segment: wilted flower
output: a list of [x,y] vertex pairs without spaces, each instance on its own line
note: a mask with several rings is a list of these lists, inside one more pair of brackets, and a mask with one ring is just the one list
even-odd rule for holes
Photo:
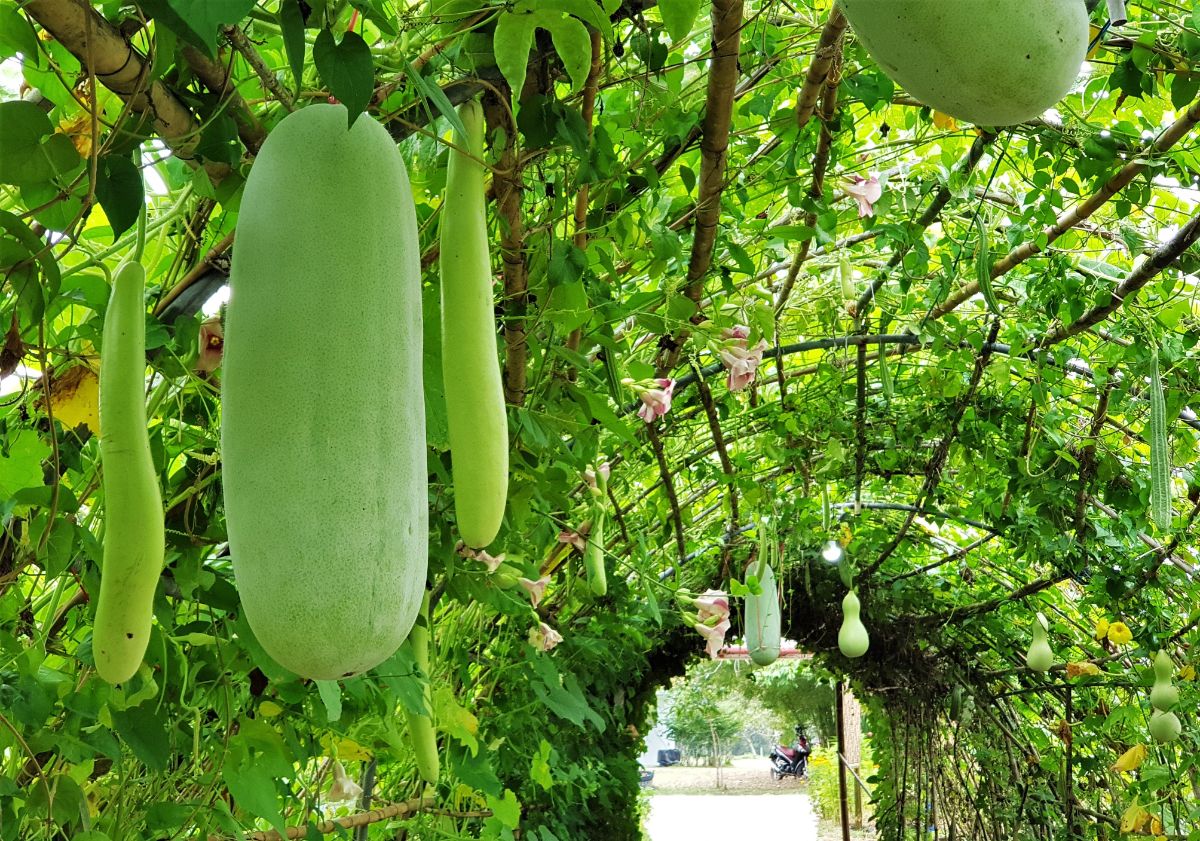
[[535,609],[539,605],[545,590],[550,580],[548,576],[544,576],[535,581],[532,581],[526,578],[518,578],[518,582],[529,594],[532,605]]
[[696,623],[693,627],[706,639],[706,651],[711,659],[717,659],[720,651],[724,644],[726,634],[731,626],[727,613],[716,624]]
[[528,640],[531,645],[538,650],[545,652],[550,650],[563,641],[561,634],[544,622],[540,622],[539,626],[531,629],[529,635]]
[[363,791],[360,786],[350,779],[341,763],[335,760],[332,766],[333,781],[327,795],[328,802],[335,803],[356,800],[361,796]]
[[766,340],[762,340],[752,348],[747,348],[745,339],[735,339],[726,343],[719,353],[722,362],[728,372],[727,384],[730,391],[738,391],[743,389],[755,379],[757,369],[762,361],[763,353],[767,348]]
[[1069,679],[1081,676],[1095,676],[1100,674],[1100,669],[1096,664],[1089,662],[1077,662],[1075,663],[1068,663],[1066,669],[1066,674]]
[[559,533],[557,540],[561,543],[568,543],[575,547],[578,551],[583,552],[586,547],[586,539],[579,531],[564,530]]
[[486,566],[489,574],[495,572],[505,559],[505,554],[502,553],[496,556],[492,556],[484,550],[480,549],[473,549],[469,547],[464,543],[460,541],[457,548],[458,555],[468,559],[478,560]]
[[1147,749],[1145,745],[1140,744],[1132,747],[1125,751],[1117,761],[1112,764],[1111,769],[1115,771],[1124,772],[1131,772],[1140,767],[1147,757]]
[[882,197],[882,186],[877,177],[873,175],[868,179],[861,176],[854,176],[850,182],[844,184],[843,188],[846,194],[857,200],[860,218],[874,215],[873,205]]

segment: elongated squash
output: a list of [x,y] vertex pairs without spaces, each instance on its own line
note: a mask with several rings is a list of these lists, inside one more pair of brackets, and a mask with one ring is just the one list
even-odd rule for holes
[[499,530],[505,507],[508,483],[508,436],[506,411],[497,352],[491,263],[487,241],[485,167],[477,160],[483,156],[484,120],[481,106],[474,101],[461,105],[458,112],[467,134],[455,141],[466,153],[451,149],[445,197],[439,222],[440,246],[442,362],[446,400],[456,518],[461,537],[469,547],[482,548],[493,542]]
[[431,785],[437,785],[440,769],[436,732],[432,719],[432,692],[431,688],[429,646],[430,638],[429,601],[427,593],[422,604],[422,609],[409,635],[407,642],[417,665],[425,675],[423,690],[424,703],[429,715],[419,715],[405,709],[405,719],[419,774],[424,781]]
[[348,131],[345,107],[320,103],[287,115],[270,134],[253,165],[242,199],[233,258],[224,350],[222,446],[224,492],[229,539],[237,586],[248,622],[266,651],[280,663],[305,678],[336,679],[368,670],[393,654],[407,636],[419,610],[427,572],[427,471],[423,389],[419,248],[415,209],[404,162],[385,128],[364,114]]
[[607,583],[604,550],[605,539],[604,530],[607,511],[604,499],[595,499],[592,505],[591,528],[586,541],[584,553],[584,566],[591,591],[597,596],[604,596],[607,591]]
[[100,448],[105,506],[105,525],[100,590],[93,633],[93,653],[98,674],[109,683],[122,683],[136,674],[146,650],[151,626],[154,593],[164,562],[165,538],[161,494],[150,451],[145,405],[146,386],[144,268],[135,260],[118,267],[104,324],[99,387]]

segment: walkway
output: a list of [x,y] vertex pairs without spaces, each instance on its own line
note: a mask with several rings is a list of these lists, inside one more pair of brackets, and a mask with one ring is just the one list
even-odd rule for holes
[[762,831],[762,839],[783,837],[791,841],[818,841],[818,821],[807,794],[724,795],[720,794],[679,795],[659,794],[650,799],[651,810],[647,825],[649,841],[695,841],[699,838],[750,839],[756,831]]

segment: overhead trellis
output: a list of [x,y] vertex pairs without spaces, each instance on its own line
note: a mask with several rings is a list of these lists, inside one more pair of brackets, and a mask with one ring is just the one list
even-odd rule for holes
[[[705,651],[694,598],[708,590],[742,593],[762,516],[778,524],[785,634],[870,704],[878,770],[873,814],[882,837],[1028,838],[1195,835],[1196,670],[1198,367],[1200,20],[1191,9],[1155,0],[1131,6],[1129,22],[1106,28],[1104,3],[1092,13],[1094,48],[1068,97],[1037,119],[997,130],[963,125],[896,88],[831,3],[546,0],[505,4],[83,2],[0,2],[0,620],[0,839],[298,836],[353,826],[357,841],[405,832],[493,838],[637,838],[635,758],[660,685]],[[268,659],[242,617],[227,544],[221,488],[220,317],[243,183],[265,138],[286,113],[332,98],[360,104],[392,134],[408,164],[421,233],[430,486],[431,702],[443,763],[438,785],[425,789],[396,713],[424,702],[409,654],[340,684],[303,682]],[[458,547],[438,353],[438,229],[454,106],[479,96],[486,112],[497,335],[512,445],[509,501],[501,536],[483,553]],[[111,689],[94,674],[90,638],[106,513],[97,454],[96,353],[111,273],[134,246],[134,222],[145,205],[150,439],[163,492],[169,546],[145,668],[129,685]],[[1173,661],[1183,737],[1161,746],[1149,738],[1151,660],[1161,647]],[[838,653],[844,580],[822,552],[834,540],[848,556],[872,645],[854,661]],[[594,596],[582,571],[597,498],[607,502],[607,594]],[[1047,617],[1055,665],[1038,672],[1025,659],[1038,613]]]

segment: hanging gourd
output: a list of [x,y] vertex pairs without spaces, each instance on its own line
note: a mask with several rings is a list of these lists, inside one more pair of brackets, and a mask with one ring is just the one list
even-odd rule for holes
[[1038,672],[1048,671],[1054,663],[1054,655],[1050,647],[1048,639],[1048,632],[1049,628],[1048,621],[1042,613],[1038,611],[1033,628],[1033,639],[1026,655],[1026,662],[1029,669]]
[[1149,435],[1151,492],[1150,497],[1150,514],[1157,528],[1163,532],[1169,531],[1172,525],[1171,480],[1171,470],[1167,421],[1164,389],[1161,377],[1157,348],[1152,355],[1149,393],[1150,411]]
[[1153,664],[1155,680],[1150,696],[1151,705],[1157,710],[1167,712],[1179,702],[1179,692],[1172,682],[1174,665],[1170,657],[1165,651],[1160,649],[1156,655]]
[[1173,741],[1181,735],[1182,728],[1180,720],[1174,712],[1155,710],[1151,716],[1148,728],[1151,736],[1158,743],[1168,743]]
[[756,665],[767,666],[779,658],[781,643],[781,613],[777,583],[772,566],[777,550],[777,543],[772,525],[765,520],[759,523],[759,561],[750,570],[757,578],[762,592],[746,596],[745,609],[746,641],[750,658]]
[[440,768],[436,730],[432,720],[432,698],[429,649],[430,641],[430,618],[429,595],[427,591],[422,602],[421,612],[413,626],[408,639],[405,644],[409,649],[416,664],[422,672],[422,696],[426,714],[417,714],[405,707],[404,713],[410,742],[413,749],[419,775],[427,784],[437,785]]
[[849,658],[858,658],[865,654],[869,646],[869,635],[860,618],[861,604],[854,590],[850,590],[843,599],[842,605],[844,617],[838,638],[839,649],[843,655]]
[[1070,92],[1085,58],[1089,36],[1086,0],[838,0],[860,43],[890,78],[923,103],[952,117],[985,126],[1006,126],[1036,118]]
[[392,655],[408,635],[419,611],[427,577],[429,500],[424,408],[420,249],[415,208],[404,160],[384,126],[362,114],[348,130],[345,106],[318,103],[290,113],[270,133],[251,169],[241,201],[232,265],[223,362],[222,401],[222,454],[225,509],[233,568],[246,619],[264,650],[282,665],[308,679],[337,679],[368,670]]

